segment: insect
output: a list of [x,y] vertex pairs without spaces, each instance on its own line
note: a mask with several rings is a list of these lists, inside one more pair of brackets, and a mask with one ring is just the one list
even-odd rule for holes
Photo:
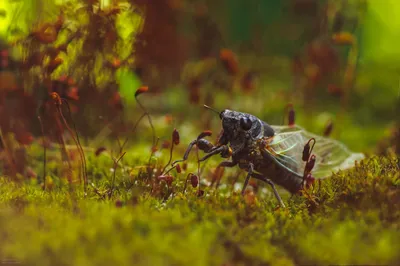
[[272,126],[253,115],[226,109],[219,112],[205,105],[205,107],[217,113],[222,121],[222,131],[216,145],[203,138],[209,134],[200,134],[198,138],[190,143],[182,159],[176,161],[172,164],[187,160],[191,150],[195,145],[207,154],[198,161],[204,161],[213,156],[218,154],[222,157],[231,159],[220,163],[218,167],[231,167],[238,166],[246,171],[247,175],[242,190],[243,195],[251,177],[264,181],[270,185],[276,198],[281,206],[285,206],[275,186],[277,184],[293,194],[301,190],[308,179],[328,177],[334,171],[351,167],[356,160],[364,159],[363,153],[353,153],[343,144],[337,141],[310,133],[298,126]]

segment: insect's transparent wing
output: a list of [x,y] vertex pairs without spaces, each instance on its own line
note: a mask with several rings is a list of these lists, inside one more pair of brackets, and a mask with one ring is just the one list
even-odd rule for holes
[[303,175],[305,164],[302,160],[302,153],[305,145],[311,138],[315,138],[316,143],[312,152],[316,157],[316,162],[311,174],[317,178],[324,178],[336,171],[340,169],[346,169],[352,167],[355,161],[363,159],[364,155],[361,153],[354,153],[347,148],[344,144],[338,141],[310,133],[298,126],[293,127],[285,126],[272,126],[276,133],[269,145],[269,151],[274,158],[290,170],[300,175]]
[[287,168],[291,171],[302,176],[304,171],[304,162],[301,160],[303,148],[305,143],[306,142],[301,130],[293,128],[290,128],[290,130],[285,130],[282,128],[276,128],[273,126],[276,134],[272,138],[272,140],[268,143],[266,151],[270,153],[274,159],[278,161],[282,165]]

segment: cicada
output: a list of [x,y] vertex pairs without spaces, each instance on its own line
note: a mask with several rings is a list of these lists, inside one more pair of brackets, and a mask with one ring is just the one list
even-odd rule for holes
[[243,195],[251,177],[264,181],[270,185],[280,205],[285,206],[275,186],[277,184],[293,194],[299,192],[309,179],[329,177],[334,172],[340,169],[344,170],[353,166],[356,160],[364,159],[363,153],[355,153],[351,151],[341,142],[325,137],[313,134],[298,126],[276,126],[270,125],[253,115],[226,109],[220,112],[206,106],[204,106],[218,113],[222,123],[222,131],[216,145],[205,139],[206,134],[200,134],[198,138],[191,142],[182,159],[174,162],[173,164],[187,159],[194,145],[207,154],[198,161],[204,161],[211,157],[218,154],[222,157],[232,159],[221,162],[218,167],[231,167],[238,166],[246,171],[247,175],[241,192]]

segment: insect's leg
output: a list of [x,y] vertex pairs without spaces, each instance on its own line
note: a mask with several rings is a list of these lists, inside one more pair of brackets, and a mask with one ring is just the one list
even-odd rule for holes
[[251,163],[249,163],[248,173],[246,177],[244,185],[242,189],[241,194],[243,195],[245,194],[245,190],[251,177],[253,174],[254,169],[254,165]]
[[266,178],[263,176],[259,174],[255,173],[253,173],[252,176],[253,177],[260,180],[265,182],[269,184],[272,188],[274,194],[280,205],[284,208],[285,208],[285,205],[282,200],[274,184],[270,179]]
[[266,181],[272,188],[275,196],[282,208],[285,208],[286,207],[281,198],[274,184],[271,180],[267,179],[266,180]]
[[199,159],[200,162],[204,161],[213,156],[217,154],[219,154],[226,150],[227,148],[228,150],[228,147],[224,145],[225,146],[217,146],[213,148],[213,149],[209,151],[207,155],[206,154],[203,158]]
[[237,165],[237,162],[235,161],[224,161],[220,163],[217,167],[217,168],[220,167],[233,167]]
[[[237,162],[235,161],[224,161],[222,162],[218,165],[216,169],[218,169],[222,167],[233,167],[237,165]],[[219,187],[220,181],[222,177],[221,175],[220,177],[218,177],[216,184],[216,190]],[[212,187],[215,181],[214,179],[212,183],[211,182],[211,187]]]
[[[195,144],[201,150],[206,153],[212,153],[212,155],[219,153],[221,152],[218,149],[222,146],[214,146],[212,143],[205,139],[200,138],[200,139],[193,140],[189,145],[183,157],[183,159],[177,160],[172,163],[172,167],[173,166],[177,163],[187,160],[189,156],[189,154]],[[206,159],[209,158],[208,156]],[[225,151],[225,149],[222,150]],[[203,160],[205,160],[204,157]]]
[[172,163],[172,167],[173,166],[178,163],[181,162],[186,161],[188,159],[189,155],[190,152],[193,147],[197,142],[197,138],[196,140],[192,141],[189,145],[183,157],[183,159],[177,160]]

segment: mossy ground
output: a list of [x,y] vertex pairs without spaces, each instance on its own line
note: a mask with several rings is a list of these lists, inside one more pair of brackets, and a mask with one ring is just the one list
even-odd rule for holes
[[[168,191],[162,189],[157,196],[149,196],[149,188],[145,186],[146,175],[118,173],[115,190],[112,196],[103,192],[110,188],[110,182],[106,180],[96,180],[97,194],[91,186],[85,196],[80,186],[71,189],[65,182],[54,182],[51,189],[44,191],[36,184],[19,184],[2,177],[0,187],[0,258],[5,262],[17,262],[21,265],[281,265],[342,264],[396,265],[400,263],[400,198],[399,181],[400,175],[396,157],[371,157],[358,164],[354,169],[337,173],[308,190],[307,196],[285,196],[286,209],[278,208],[276,199],[260,192],[256,194],[248,193],[244,198],[238,192],[230,192],[229,185],[218,192],[204,187],[205,194],[198,198],[196,189],[189,185],[185,194],[182,190],[185,177],[176,177]],[[94,168],[107,165],[101,162],[101,157],[89,158],[89,171],[94,174]],[[175,191],[168,198],[163,195]]]

